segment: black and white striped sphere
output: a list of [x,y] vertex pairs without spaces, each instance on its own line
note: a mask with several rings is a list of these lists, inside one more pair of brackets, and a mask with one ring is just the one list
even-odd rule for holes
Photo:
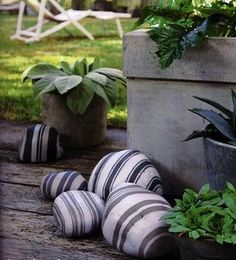
[[79,172],[75,171],[66,171],[62,172],[50,173],[43,177],[41,182],[40,189],[45,198],[51,199],[55,199],[57,196],[66,191],[73,190],[86,190],[87,188],[87,182],[86,180]]
[[103,235],[108,243],[122,252],[135,257],[144,258],[155,258],[166,254],[172,251],[174,246],[174,238],[168,231],[168,227],[160,218],[170,207],[169,203],[161,196],[132,183],[122,183],[112,190],[107,200],[103,217],[102,228]]
[[20,161],[27,162],[32,162],[37,163],[44,162],[53,161],[62,157],[63,155],[63,149],[60,145],[60,137],[56,129],[47,125],[41,124],[36,124],[28,127],[19,144],[18,151],[18,157]]
[[88,190],[95,193],[102,198],[106,200],[109,193],[114,187],[120,183],[125,182],[130,182],[135,183],[158,194],[162,194],[162,189],[160,176],[157,170],[148,158],[138,150],[129,149],[116,152],[114,152],[107,155],[100,160],[92,172],[89,181],[88,186]]
[[71,237],[84,237],[89,235],[93,233],[101,228],[101,224],[102,218],[104,211],[104,201],[99,197],[95,194],[87,191],[70,191],[60,194],[55,200],[53,206],[53,215],[57,225],[64,235]]

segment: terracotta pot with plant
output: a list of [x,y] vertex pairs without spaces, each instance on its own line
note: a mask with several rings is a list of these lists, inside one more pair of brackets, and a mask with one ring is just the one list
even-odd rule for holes
[[119,86],[126,86],[126,80],[121,71],[113,68],[100,68],[100,61],[97,57],[93,62],[89,64],[86,58],[78,60],[73,64],[69,64],[63,60],[58,68],[51,64],[38,64],[27,69],[22,76],[23,81],[27,79],[31,79],[36,97],[43,96],[42,102],[43,112],[43,119],[44,123],[56,128],[62,137],[62,143],[65,148],[82,148],[96,145],[104,141],[106,137],[106,126],[107,128],[106,115],[107,105],[114,106],[119,93]]
[[232,98],[233,108],[231,112],[231,110],[216,102],[206,98],[198,97],[193,97],[212,106],[221,112],[220,114],[214,111],[206,109],[196,108],[190,109],[191,112],[198,115],[207,120],[210,124],[204,129],[199,131],[195,131],[191,134],[185,139],[186,141],[201,137],[204,137],[204,144],[205,156],[208,174],[209,181],[212,187],[219,189],[223,189],[227,181],[229,181],[236,185],[236,92],[232,90]]
[[190,189],[186,189],[183,195],[182,199],[177,199],[174,207],[168,210],[166,214],[162,217],[169,226],[169,232],[176,234],[176,238],[180,249],[181,259],[184,260],[205,260],[209,259],[222,260],[229,260],[236,259],[236,217],[236,192],[235,187],[231,184],[227,182],[227,186],[223,191],[218,191],[211,188],[209,184],[204,185],[198,193],[196,193]]

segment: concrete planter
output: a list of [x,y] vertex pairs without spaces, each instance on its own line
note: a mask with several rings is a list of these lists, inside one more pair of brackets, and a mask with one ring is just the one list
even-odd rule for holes
[[67,107],[65,101],[65,97],[53,94],[44,94],[43,99],[42,105],[43,111],[43,122],[57,129],[62,136],[62,143],[63,147],[68,148],[83,148],[97,145],[101,143],[105,140],[106,136],[106,129],[107,125],[106,118],[106,104],[103,100],[96,96],[85,113],[81,116],[82,115],[74,115]]
[[139,30],[125,35],[123,44],[124,48],[124,72],[128,79],[128,143],[129,147],[138,149],[145,153],[156,163],[162,177],[165,194],[172,195],[180,195],[187,186],[197,190],[208,181],[207,178],[202,138],[187,142],[182,142],[193,130],[205,128],[205,124],[202,119],[189,112],[188,108],[199,107],[204,108],[210,108],[209,106],[192,98],[193,95],[214,99],[226,106],[231,105],[230,92],[231,89],[236,89],[236,38],[211,38],[205,42],[204,46],[200,49],[196,49],[186,53],[183,59],[176,61],[167,69],[163,70],[159,69],[158,60],[155,53],[156,49],[155,44],[144,30]]
[[236,186],[236,146],[231,145],[216,141],[207,137],[204,141],[205,153],[206,162],[209,181],[212,187],[218,189],[222,189],[225,187],[226,181],[230,182]]

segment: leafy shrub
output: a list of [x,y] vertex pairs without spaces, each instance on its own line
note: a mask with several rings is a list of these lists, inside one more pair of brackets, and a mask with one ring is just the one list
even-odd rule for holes
[[149,31],[150,38],[157,44],[158,49],[156,53],[159,58],[160,65],[162,69],[169,67],[172,63],[174,59],[180,59],[185,51],[193,47],[200,47],[204,39],[209,36],[234,37],[236,36],[236,1],[234,0],[227,1],[219,0],[199,0],[195,1],[191,0],[158,0],[154,6],[145,7],[142,11],[140,18],[136,24],[138,26],[144,23],[148,23],[151,27]]
[[185,141],[200,137],[210,137],[219,141],[232,144],[232,145],[236,145],[236,93],[232,90],[231,92],[233,107],[232,111],[226,108],[222,105],[212,100],[200,97],[193,96],[195,98],[212,106],[218,110],[222,112],[222,114],[217,113],[217,112],[210,110],[198,108],[195,108],[188,110],[196,114],[210,122],[206,129],[199,131],[195,131],[186,138]]
[[78,60],[73,64],[69,64],[63,60],[58,68],[52,64],[40,63],[35,65],[27,69],[22,75],[22,80],[31,79],[34,87],[34,94],[38,97],[45,93],[52,93],[66,96],[66,103],[69,109],[75,114],[84,114],[84,113],[92,101],[94,96],[97,95],[107,102],[109,105],[114,106],[118,97],[119,91],[119,86],[126,86],[126,79],[120,70],[112,68],[100,68],[100,59],[97,58],[89,65],[86,58]]
[[222,191],[218,191],[211,189],[209,183],[203,186],[198,194],[190,189],[186,189],[181,200],[176,198],[176,205],[166,213],[163,217],[166,223],[170,225],[169,231],[175,233],[179,233],[179,236],[186,235],[193,239],[204,238],[212,239],[221,244],[228,243],[236,244],[236,192],[235,188],[232,184],[228,183],[226,189]]

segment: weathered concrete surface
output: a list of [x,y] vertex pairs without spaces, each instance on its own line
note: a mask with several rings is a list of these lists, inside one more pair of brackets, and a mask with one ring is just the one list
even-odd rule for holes
[[53,127],[61,134],[61,138],[62,146],[66,148],[84,148],[94,146],[99,144],[103,142],[106,138],[106,133],[107,123],[106,119],[107,105],[105,101],[98,97],[95,97],[83,115],[74,115],[68,108],[66,104],[66,100],[64,96],[62,96],[51,94],[44,94],[42,101],[43,122],[48,125]]
[[[132,148],[136,148],[144,152],[157,164],[164,183],[164,192],[169,195],[180,195],[185,187],[191,187],[197,190],[207,181],[205,169],[205,165],[202,139],[185,142],[181,142],[194,130],[204,128],[205,124],[201,118],[188,111],[189,108],[197,107],[206,108],[212,108],[202,102],[195,100],[192,96],[194,95],[213,99],[229,107],[231,106],[231,98],[230,89],[236,89],[236,84],[227,82],[236,82],[236,39],[234,40],[235,44],[235,49],[227,50],[228,55],[234,59],[225,61],[226,53],[214,54],[215,47],[213,47],[212,53],[210,48],[204,54],[207,60],[203,63],[203,56],[197,55],[195,50],[192,57],[190,52],[185,60],[177,61],[169,70],[159,70],[152,41],[148,38],[146,33],[135,32],[126,35],[124,42],[124,65],[125,73],[128,78],[128,147]],[[220,40],[223,50],[228,45]],[[229,38],[231,46],[233,40]]]
[[201,49],[194,49],[189,52],[185,53],[183,59],[179,60],[175,60],[173,64],[169,68],[162,70],[157,66],[158,62],[157,56],[155,54],[157,48],[154,42],[149,37],[145,30],[140,30],[128,33],[124,37],[123,45],[124,51],[124,72],[126,76],[131,77],[145,78],[183,80],[191,80],[229,82],[236,82],[236,76],[235,70],[236,66],[236,39],[234,38],[214,38],[210,38],[206,41]]

